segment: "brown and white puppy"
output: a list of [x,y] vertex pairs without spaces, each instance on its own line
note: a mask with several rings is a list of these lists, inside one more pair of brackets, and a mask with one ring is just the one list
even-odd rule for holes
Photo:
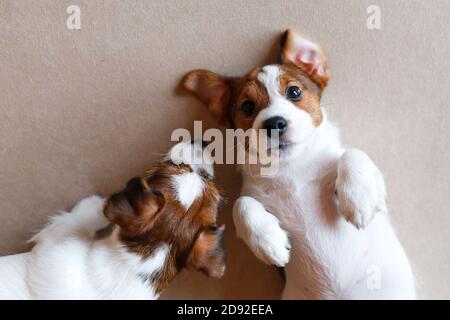
[[[32,239],[37,243],[31,252],[0,258],[0,299],[156,299],[164,288],[183,268],[200,271],[211,277],[220,278],[225,271],[224,254],[221,244],[224,227],[217,227],[217,211],[221,197],[213,181],[213,167],[207,164],[191,164],[188,157],[180,158],[168,156],[149,170],[144,177],[131,179],[123,190],[105,199],[95,196],[83,200],[69,213],[62,213],[52,218],[47,226]],[[202,151],[202,143],[182,143],[175,146],[190,151]]]
[[270,176],[262,174],[258,167],[247,163],[240,166],[243,177],[242,195],[234,205],[233,216],[238,235],[243,239],[258,258],[267,263],[285,267],[287,280],[283,297],[316,299],[331,298],[411,298],[415,296],[414,281],[409,262],[389,220],[385,200],[386,192],[382,174],[366,154],[356,149],[346,149],[342,146],[337,128],[328,121],[324,110],[320,105],[320,100],[330,77],[326,58],[319,45],[288,29],[282,40],[281,63],[255,68],[243,77],[224,77],[206,70],[195,70],[184,76],[183,86],[205,104],[220,124],[239,129],[265,129],[269,139],[275,130],[280,143],[269,143],[267,149],[278,151],[279,170]]

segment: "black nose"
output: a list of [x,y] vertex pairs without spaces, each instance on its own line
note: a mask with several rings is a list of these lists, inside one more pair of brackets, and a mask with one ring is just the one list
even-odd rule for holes
[[275,116],[264,121],[263,125],[263,129],[267,129],[267,134],[270,138],[271,136],[271,130],[278,130],[279,136],[283,135],[287,130],[288,125],[286,120],[283,117],[279,116]]

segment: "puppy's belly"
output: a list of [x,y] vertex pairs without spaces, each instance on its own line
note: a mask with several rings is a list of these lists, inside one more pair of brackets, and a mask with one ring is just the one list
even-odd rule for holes
[[291,197],[291,204],[265,205],[268,209],[279,218],[283,227],[290,233],[292,246],[291,259],[286,268],[287,283],[283,297],[287,299],[391,299],[400,298],[409,299],[414,298],[414,282],[409,262],[401,245],[396,236],[387,216],[380,213],[364,230],[358,230],[337,213],[335,207],[328,201],[314,203],[310,201],[306,206],[309,210],[305,213],[302,206],[305,202],[296,201]]
[[0,300],[9,299],[28,299],[30,298],[25,281],[26,275],[26,270],[27,260],[29,255],[27,252],[22,254],[12,255],[10,256],[0,257]]
[[366,229],[358,231],[351,225],[344,221],[340,221],[337,226],[335,232],[324,230],[322,235],[319,231],[312,235],[311,232],[303,235],[303,239],[297,241],[291,262],[286,268],[287,282],[285,297],[297,297],[319,299],[410,299],[415,298],[414,282],[409,262],[386,217],[380,215],[374,219]]

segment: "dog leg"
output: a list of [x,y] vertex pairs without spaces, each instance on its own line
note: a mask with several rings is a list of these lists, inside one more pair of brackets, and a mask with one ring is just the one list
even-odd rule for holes
[[286,265],[289,260],[291,247],[287,232],[281,228],[278,219],[273,215],[265,210],[262,204],[253,198],[246,196],[242,196],[235,202],[233,210],[233,217],[238,236],[244,240],[244,241],[258,258],[267,264],[282,267]]
[[49,223],[29,241],[34,242],[38,242],[45,239],[58,239],[65,238],[77,232],[81,232],[90,238],[94,238],[96,231],[108,225],[109,221],[103,216],[103,210],[104,198],[97,196],[92,196],[82,200],[72,209],[70,213],[62,212],[51,217]]
[[384,181],[382,174],[368,156],[362,151],[355,149],[349,149],[343,154],[338,163],[337,178],[335,189],[335,200],[339,213],[343,215],[348,221],[355,225],[358,229],[363,228],[370,222],[377,213],[382,212],[387,212],[386,203],[386,193]]

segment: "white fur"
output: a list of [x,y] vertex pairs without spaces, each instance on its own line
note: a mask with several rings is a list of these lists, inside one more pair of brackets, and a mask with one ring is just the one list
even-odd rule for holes
[[193,172],[181,174],[177,176],[172,177],[172,183],[175,190],[177,199],[186,209],[190,208],[193,202],[203,194],[204,188],[203,180],[199,174],[207,174],[212,177],[214,175],[213,166],[213,161],[208,152],[204,152],[201,140],[195,140],[194,143],[188,142],[182,142],[175,145],[167,155],[166,159],[171,161],[178,165],[182,164],[189,165],[192,169]]
[[204,190],[204,184],[202,178],[195,172],[189,172],[175,176],[171,178],[176,192],[176,196],[178,201],[182,204],[184,208],[189,209],[194,201],[202,195]]
[[298,144],[297,147],[299,147],[302,141],[310,139],[310,136],[315,133],[315,128],[311,116],[305,111],[295,107],[283,96],[279,93],[279,78],[282,74],[281,70],[278,66],[270,65],[264,67],[258,75],[258,80],[266,87],[269,97],[270,102],[268,107],[259,112],[253,123],[253,129],[257,130],[262,128],[263,121],[275,116],[282,116],[287,120],[289,129],[284,135],[283,138],[288,140],[292,143]]
[[368,299],[415,298],[414,279],[408,259],[390,223],[385,204],[385,189],[382,175],[373,163],[363,152],[353,149],[346,151],[341,145],[337,129],[325,118],[319,127],[314,127],[311,119],[305,119],[305,112],[295,107],[278,93],[277,86],[280,70],[272,65],[264,68],[258,78],[266,87],[270,97],[270,106],[256,117],[254,127],[259,128],[263,120],[278,114],[288,119],[288,130],[284,137],[292,142],[293,146],[288,150],[281,152],[279,171],[272,177],[263,176],[253,167],[246,165],[240,167],[244,177],[242,193],[235,206],[233,215],[238,233],[260,259],[270,264],[283,265],[289,255],[289,246],[285,245],[287,233],[291,242],[290,261],[285,266],[287,281],[283,295],[284,299]]
[[276,98],[281,97],[279,90],[279,76],[281,75],[281,71],[279,67],[275,65],[267,65],[257,74],[257,78],[265,87],[269,96],[271,103],[274,103]]
[[[261,203],[250,197],[241,196],[235,203],[233,210],[233,219],[236,226],[237,235],[245,241],[258,258],[268,264],[273,264],[279,266],[283,266],[289,261],[290,251],[290,245],[287,233],[280,228],[278,219],[274,216],[266,211]],[[243,212],[247,213],[244,215],[240,214]]]
[[335,197],[336,205],[339,211],[344,217],[358,228],[365,227],[374,217],[378,213],[387,213],[386,202],[385,204],[386,192],[383,176],[375,165],[365,153],[356,149],[347,149],[340,159],[337,170],[336,193]]
[[154,299],[158,297],[149,281],[144,281],[142,275],[150,275],[160,270],[164,263],[170,248],[167,244],[156,249],[153,255],[143,261],[141,257],[126,250],[121,244],[115,232],[110,236],[102,240],[95,240],[94,235],[96,230],[109,224],[102,214],[104,199],[95,196],[83,200],[69,213],[62,213],[52,218],[48,226],[36,235],[33,239],[36,243],[31,252],[0,258],[0,299]]
[[189,142],[181,142],[177,144],[170,150],[165,159],[166,160],[170,160],[174,163],[178,165],[183,164],[189,165],[194,172],[201,173],[201,171],[205,172],[211,176],[214,176],[214,171],[213,166],[214,160],[212,159],[210,154],[203,149],[201,140],[195,140],[194,143]]

